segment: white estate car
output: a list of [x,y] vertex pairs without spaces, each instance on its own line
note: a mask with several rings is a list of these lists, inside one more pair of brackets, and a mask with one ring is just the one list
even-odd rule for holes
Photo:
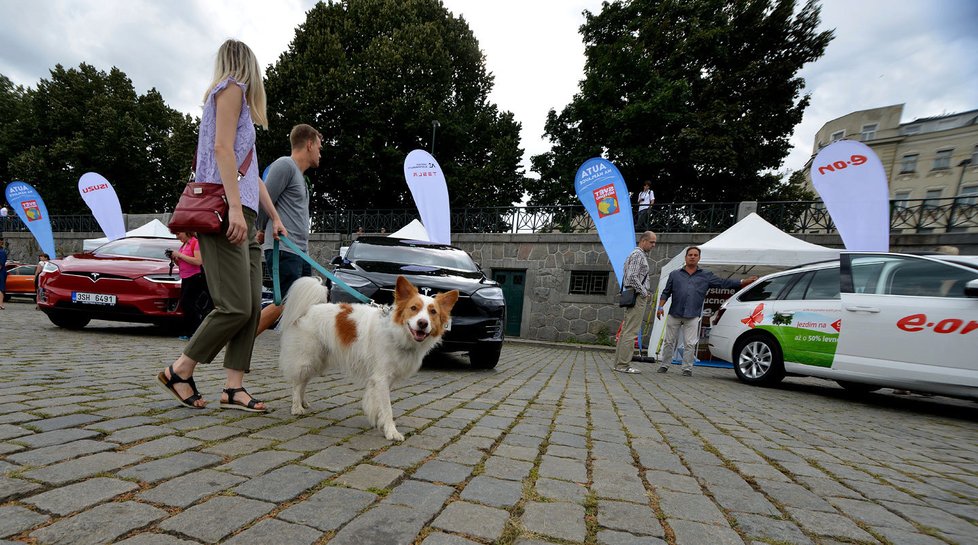
[[819,377],[836,381],[846,389],[866,392],[889,387],[978,400],[978,256],[922,256],[891,253],[843,253],[838,261],[813,264],[765,276],[731,297],[715,315],[709,338],[710,350],[715,356],[733,363],[739,380],[752,385],[778,384],[786,374]]

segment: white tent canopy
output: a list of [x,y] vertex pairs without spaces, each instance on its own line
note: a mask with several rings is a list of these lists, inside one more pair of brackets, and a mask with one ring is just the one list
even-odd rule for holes
[[[702,245],[700,266],[709,269],[713,266],[754,267],[763,266],[769,268],[782,269],[819,261],[838,259],[840,251],[803,241],[785,233],[765,220],[755,213],[751,213],[728,229]],[[662,293],[670,273],[685,265],[685,248],[661,268],[657,292],[657,297]],[[654,320],[648,350],[649,355],[657,352],[664,334],[664,320]],[[672,299],[666,303],[666,316]],[[657,306],[657,299],[652,304]]]
[[429,235],[421,222],[414,218],[411,222],[392,234],[388,235],[389,237],[414,240],[430,241]]
[[[127,232],[125,236],[142,236],[171,238],[177,238],[170,232],[169,228],[157,219],[153,220],[142,226]],[[110,241],[106,237],[91,239],[85,239],[83,242],[83,251],[90,251]]]
[[[415,219],[397,231],[388,235],[389,238],[398,238],[411,240],[430,241],[428,234],[422,223],[419,220]],[[350,246],[341,246],[340,251],[340,255],[344,258],[349,247]]]

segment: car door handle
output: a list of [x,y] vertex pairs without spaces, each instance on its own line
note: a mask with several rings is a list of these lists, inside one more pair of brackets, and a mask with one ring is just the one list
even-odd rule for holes
[[856,305],[852,306],[845,306],[846,311],[857,312],[879,313],[880,309],[875,307]]

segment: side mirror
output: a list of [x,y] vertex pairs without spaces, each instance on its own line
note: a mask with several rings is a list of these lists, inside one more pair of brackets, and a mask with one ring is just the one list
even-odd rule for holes
[[332,259],[330,263],[332,265],[341,265],[344,263],[344,259],[342,256],[338,255],[333,258]]
[[964,288],[964,292],[966,296],[971,297],[978,297],[978,279],[969,281],[965,284]]

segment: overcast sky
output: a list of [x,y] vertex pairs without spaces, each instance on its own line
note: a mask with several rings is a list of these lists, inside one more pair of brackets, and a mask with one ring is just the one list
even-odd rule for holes
[[[170,106],[193,115],[200,115],[199,99],[210,77],[216,48],[228,36],[243,40],[253,48],[263,66],[275,62],[288,45],[313,0],[0,0],[0,72],[18,84],[33,87],[58,63],[71,68],[84,61],[106,71],[115,65],[127,74],[140,94],[155,86]],[[801,71],[813,100],[791,139],[794,149],[785,162],[784,169],[801,169],[811,153],[814,134],[827,121],[857,110],[905,102],[903,121],[978,108],[978,31],[978,0],[822,0],[822,29],[835,29],[836,35],[825,56]],[[443,0],[449,10],[467,20],[485,54],[488,68],[495,76],[495,88],[490,98],[503,110],[512,111],[522,126],[522,146],[526,151],[524,163],[529,174],[529,157],[550,149],[542,134],[548,109],[561,109],[572,99],[582,74],[585,51],[578,32],[583,10],[600,11],[601,0]]]

